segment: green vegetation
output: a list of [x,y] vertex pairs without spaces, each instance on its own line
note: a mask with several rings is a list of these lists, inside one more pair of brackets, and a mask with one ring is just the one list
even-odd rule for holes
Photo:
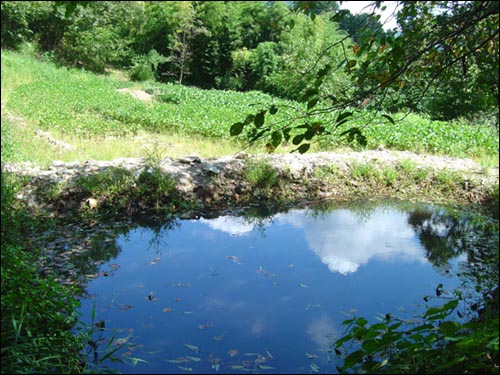
[[253,187],[264,189],[268,189],[274,186],[278,183],[277,172],[271,165],[264,161],[260,161],[249,161],[246,166],[244,173],[245,178]]
[[[14,120],[3,115],[5,131],[14,143],[20,140],[17,155],[9,155],[16,160],[29,160],[41,162],[45,164],[54,159],[71,161],[91,158],[103,160],[119,157],[136,157],[145,155],[150,145],[156,141],[166,145],[163,156],[180,156],[183,150],[190,150],[193,143],[212,144],[202,156],[218,156],[222,154],[234,153],[243,148],[247,130],[242,131],[241,140],[230,138],[230,129],[233,123],[246,112],[254,122],[251,113],[260,106],[278,104],[289,109],[276,112],[273,128],[278,130],[288,118],[300,117],[302,104],[275,98],[255,91],[242,93],[232,91],[206,90],[174,84],[147,82],[139,86],[127,82],[76,70],[61,69],[50,63],[46,63],[14,52],[2,51],[2,102],[5,110],[23,119],[21,125]],[[494,163],[498,158],[498,146],[495,129],[487,126],[473,125],[463,120],[452,122],[433,121],[417,115],[410,115],[396,125],[388,121],[372,123],[364,128],[368,141],[365,147],[356,142],[349,142],[339,135],[348,128],[345,124],[332,130],[333,134],[317,137],[313,150],[330,150],[348,146],[357,150],[374,149],[381,145],[389,149],[408,150],[427,153],[444,154],[457,157],[490,158],[489,163]],[[49,131],[52,136],[73,145],[76,149],[72,151],[56,150],[35,140],[32,133],[38,128]],[[116,92],[120,88],[139,88],[154,96],[152,102],[143,102],[125,93]],[[352,119],[353,123],[363,126],[370,122],[370,114],[361,114]],[[264,150],[263,143],[259,143],[252,150]],[[270,139],[263,142],[272,142],[277,133],[271,133]],[[281,150],[286,151],[294,148],[292,143]],[[322,120],[327,121],[330,116],[325,114]],[[291,132],[290,137],[295,136],[298,132]]]
[[[336,341],[335,345],[337,354],[345,353],[343,363],[339,368],[339,373],[374,373],[397,374],[432,373],[472,373],[491,374],[498,373],[498,323],[498,288],[495,296],[488,296],[485,302],[491,305],[481,306],[482,312],[478,317],[476,311],[469,310],[472,303],[457,290],[446,299],[441,297],[444,303],[440,305],[428,306],[425,313],[418,321],[396,317],[388,314],[376,323],[370,325],[365,318],[356,316],[343,322],[348,332],[345,336]],[[457,315],[465,320],[455,318]]]
[[[179,209],[173,178],[160,173],[159,162],[165,156],[175,157],[191,153],[206,157],[232,154],[248,146],[251,152],[267,152],[387,149],[473,158],[487,168],[498,164],[498,2],[406,2],[397,16],[402,32],[385,32],[378,20],[369,15],[340,14],[336,2],[292,2],[294,12],[283,2],[104,2],[4,1],[1,6],[1,45],[2,162],[32,161],[45,167],[55,160],[107,160],[119,157],[145,157],[150,167],[137,176],[125,169],[114,169],[77,179],[76,198],[96,200],[75,210],[75,220],[104,217],[106,213],[140,211],[145,207],[164,208],[167,215]],[[41,273],[38,262],[42,256],[26,235],[59,225],[56,219],[43,212],[33,212],[14,198],[19,187],[26,183],[2,172],[2,373],[80,373],[97,370],[88,358],[98,347],[92,336],[96,327],[80,327],[78,335],[70,333],[77,324],[75,290],[55,281],[58,275]],[[359,316],[345,322],[350,331],[335,346],[345,357],[340,372],[439,372],[498,373],[498,277],[495,309],[490,297],[483,298],[485,310],[478,315],[457,308],[469,302],[456,292],[442,307],[430,306],[421,325],[389,316],[373,326]],[[353,165],[348,174],[330,166],[315,170],[310,186],[336,181],[341,196],[372,193],[433,196],[437,200],[448,198],[449,190],[470,183],[460,173],[419,168],[410,158],[395,165],[381,168],[373,163]],[[245,179],[263,198],[276,198],[267,192],[283,188],[281,178],[266,162],[250,162],[244,172]],[[37,187],[54,206],[67,193],[66,184]],[[39,138],[40,130],[47,131],[51,137],[69,144],[73,149],[56,147]],[[118,89],[141,90],[152,96],[152,100],[140,100]],[[490,193],[493,214],[498,220],[498,186]],[[339,350],[351,340],[358,346],[354,352]],[[101,359],[119,350],[110,344]],[[452,320],[460,312],[464,320]]]
[[92,316],[90,325],[86,325],[81,322],[77,310],[80,304],[76,297],[81,291],[78,286],[71,283],[64,285],[60,282],[61,275],[46,266],[48,257],[32,243],[33,234],[59,227],[56,219],[43,215],[34,216],[32,211],[14,197],[24,182],[9,174],[2,172],[1,185],[1,237],[2,259],[1,265],[2,285],[1,307],[2,311],[2,364],[1,373],[57,373],[80,374],[105,370],[113,371],[102,366],[106,358],[120,359],[115,355],[118,351],[129,346],[128,338],[115,339],[117,332],[108,340],[101,340],[99,333],[102,329]]
[[[209,150],[209,156],[217,156],[219,152],[240,150],[243,144],[230,139],[229,132],[234,116],[245,108],[251,113],[255,103],[275,103],[280,100],[256,92],[242,93],[191,88],[179,85],[147,82],[140,87],[154,96],[153,102],[144,103],[126,94],[115,92],[118,87],[133,87],[130,83],[76,70],[69,70],[13,52],[2,51],[2,104],[5,111],[2,115],[2,162],[31,160],[46,165],[55,159],[75,160],[87,158],[90,153],[97,159],[107,159],[119,156],[144,156],[151,166],[136,177],[125,169],[110,169],[92,176],[81,176],[76,183],[78,200],[96,199],[96,206],[83,206],[77,216],[83,221],[108,215],[113,212],[140,212],[146,208],[155,207],[167,215],[180,209],[173,179],[159,172],[159,162],[177,146],[176,140],[183,139],[193,147],[192,139],[204,144],[209,140],[219,143],[225,139],[229,147]],[[39,275],[36,264],[38,253],[29,243],[19,243],[24,230],[42,230],[45,225],[54,225],[43,216],[38,217],[13,204],[14,186],[4,175],[2,181],[2,229],[2,249],[2,270],[2,285],[6,287],[2,295],[2,322],[4,353],[2,359],[2,372],[15,372],[19,370],[47,372],[51,369],[81,373],[92,364],[81,357],[92,332],[87,328],[82,329],[79,337],[69,331],[79,321],[74,312],[77,305],[68,286],[62,286],[52,278]],[[436,122],[413,114],[404,121],[414,121],[412,126],[398,126],[398,136],[394,136],[395,125],[387,123],[371,126],[367,146],[351,143],[353,149],[374,148],[381,144],[387,148],[415,150],[481,158],[492,164],[498,157],[494,130],[485,126],[473,128],[464,120],[453,124]],[[365,188],[379,193],[400,191],[404,195],[420,196],[420,186],[436,199],[447,199],[449,190],[464,183],[462,175],[445,171],[437,173],[419,168],[409,159],[393,167],[380,168],[372,163],[355,165],[347,175],[332,167],[316,170],[314,177],[321,181],[333,181],[346,189],[338,193],[347,196],[355,188],[356,194],[363,195]],[[243,177],[256,188],[254,196],[264,199],[287,196],[282,190],[282,179],[266,162],[248,163]],[[55,137],[76,146],[74,151],[58,150],[33,136],[37,128],[43,128]],[[39,187],[47,199],[57,205],[68,191],[63,184]],[[314,148],[320,150],[347,146],[335,137],[318,138]],[[45,319],[43,328],[30,310],[44,312]],[[440,138],[439,127],[452,131]],[[105,349],[112,355],[118,348],[110,346]],[[432,137],[422,136],[434,128]],[[290,110],[287,115],[298,115],[296,111]],[[105,146],[117,149],[111,153]],[[423,135],[414,138],[413,132]],[[157,124],[154,118],[163,118]],[[360,124],[366,119],[359,116]],[[265,192],[276,190],[272,195]]]

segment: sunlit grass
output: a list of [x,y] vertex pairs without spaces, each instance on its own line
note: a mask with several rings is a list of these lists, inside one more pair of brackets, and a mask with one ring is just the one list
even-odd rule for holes
[[[229,130],[232,124],[273,103],[281,109],[271,120],[284,123],[298,113],[289,109],[303,104],[278,99],[259,92],[241,92],[214,90],[206,90],[178,85],[151,82],[137,83],[126,81],[126,76],[119,71],[110,71],[108,75],[97,75],[74,69],[60,68],[53,64],[39,61],[31,57],[10,51],[2,51],[2,113],[8,112],[23,119],[29,126],[10,126],[10,135],[17,143],[18,154],[8,155],[12,161],[30,160],[46,166],[53,160],[76,161],[91,159],[108,160],[120,157],[142,157],[151,144],[158,143],[164,156],[175,158],[187,155],[196,155],[202,157],[215,157],[234,154],[242,150],[251,153],[265,153],[265,141],[249,149],[242,138],[230,137]],[[328,151],[338,152],[372,150],[381,145],[388,149],[472,158],[479,161],[484,170],[498,165],[498,136],[493,129],[483,126],[472,126],[464,121],[439,122],[414,114],[395,124],[386,121],[368,124],[370,115],[359,113],[346,126],[361,126],[369,145],[348,144],[338,135],[320,137],[312,140],[309,152]],[[37,128],[48,131],[53,138],[73,145],[77,150],[66,151],[50,145],[35,136]],[[140,88],[155,96],[152,101],[146,103],[116,90],[123,87]],[[286,153],[298,148],[290,142],[275,149],[277,153]],[[337,133],[344,131],[343,126]],[[407,165],[410,171],[414,167]]]
[[[244,146],[240,143],[234,140],[219,140],[211,139],[195,136],[175,134],[166,135],[162,134],[155,134],[141,131],[138,135],[126,137],[96,137],[95,139],[75,138],[59,135],[67,142],[71,144],[79,150],[78,159],[110,160],[121,157],[146,157],[153,148],[157,149],[163,158],[165,157],[176,158],[188,155],[194,155],[205,158],[213,158],[225,155],[232,155],[242,150]],[[252,152],[258,151],[253,148]]]
[[188,155],[194,155],[205,158],[214,158],[226,155],[232,155],[243,150],[250,153],[258,153],[264,151],[256,146],[245,150],[245,145],[238,141],[229,139],[218,140],[195,136],[189,136],[177,134],[163,135],[140,131],[136,136],[120,137],[102,137],[84,138],[55,131],[48,132],[52,138],[66,143],[74,147],[74,150],[66,150],[51,144],[36,135],[37,126],[24,122],[22,126],[15,123],[6,117],[2,115],[2,136],[9,139],[11,143],[15,145],[15,151],[3,155],[4,161],[31,161],[43,166],[48,166],[55,160],[60,160],[65,162],[91,160],[110,160],[118,158],[130,158],[147,157],[153,149],[157,150],[162,158],[168,157],[177,158]]

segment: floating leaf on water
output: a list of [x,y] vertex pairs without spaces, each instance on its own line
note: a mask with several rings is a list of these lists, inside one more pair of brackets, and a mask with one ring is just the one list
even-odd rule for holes
[[239,354],[239,351],[235,349],[232,349],[228,351],[228,353],[230,357],[234,357]]
[[263,365],[258,365],[258,368],[264,370],[269,370],[274,369],[274,367]]
[[199,353],[200,351],[199,347],[195,346],[196,345],[185,344],[183,344],[187,347],[192,350],[196,353]]
[[155,258],[151,261],[148,263],[151,265],[156,265],[161,259],[157,257]]
[[302,283],[298,283],[299,286],[304,288],[308,288],[308,286]]
[[314,359],[318,358],[318,355],[314,354],[312,354],[305,352],[305,355],[310,359]]
[[214,325],[213,323],[209,322],[210,323],[199,324],[197,327],[198,329],[203,330],[210,327],[213,327]]
[[115,270],[121,267],[120,266],[119,264],[118,264],[110,264],[110,266],[109,264],[110,268]]
[[226,256],[227,259],[231,260],[235,263],[238,264],[242,264],[240,260],[235,256]]
[[121,308],[120,306],[120,311],[126,311],[135,307],[135,306],[127,304],[124,304]]
[[258,353],[254,353],[250,352],[252,353],[246,353],[243,355],[248,356],[257,356],[260,354]]
[[267,349],[266,348],[266,353],[269,358],[272,359],[273,359],[273,357],[269,350]]
[[192,368],[189,367],[177,366],[179,369],[186,371],[192,372]]
[[145,363],[149,363],[148,361],[135,357],[128,357],[128,361],[129,359],[134,367],[135,366],[140,362]]
[[242,365],[231,365],[230,368],[234,370],[242,370],[246,368]]
[[319,368],[320,370],[319,366],[314,363],[311,363],[309,366],[313,372],[317,372],[315,373],[319,372]]
[[189,360],[187,358],[183,357],[179,357],[175,359],[172,359],[166,360],[167,362],[175,364],[184,363],[188,362]]
[[259,353],[257,357],[254,362],[257,364],[265,363],[266,362],[268,358],[264,356]]
[[185,357],[191,361],[196,362],[200,362],[202,359],[198,357],[192,356],[190,356],[186,355]]
[[220,367],[220,360],[219,358],[215,358],[211,360],[211,365],[212,369],[213,369],[217,372],[219,371]]
[[188,287],[192,284],[188,283],[185,283],[179,282],[178,283],[174,283],[173,285],[179,287]]
[[173,311],[173,309],[169,307],[165,307],[162,311],[165,313],[168,313]]
[[114,340],[113,340],[112,344],[118,346],[123,345],[128,342],[129,338],[130,337],[125,337],[127,338],[121,338]]
[[210,266],[211,276],[215,276],[219,275],[215,267]]

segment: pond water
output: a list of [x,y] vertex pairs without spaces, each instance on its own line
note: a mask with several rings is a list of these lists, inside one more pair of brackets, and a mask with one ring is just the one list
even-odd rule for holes
[[[341,323],[353,314],[367,318],[371,322],[385,313],[414,315],[421,312],[425,303],[422,297],[434,294],[439,283],[446,289],[452,289],[462,284],[457,271],[467,258],[465,250],[472,240],[463,237],[470,230],[470,223],[462,218],[450,215],[443,208],[427,205],[371,204],[326,211],[294,210],[264,218],[225,216],[210,219],[182,220],[154,228],[137,227],[116,239],[113,258],[100,265],[99,274],[87,284],[88,297],[82,298],[80,311],[84,320],[89,320],[95,307],[95,320],[104,330],[98,334],[107,339],[118,329],[125,329],[113,339],[123,342],[128,339],[136,345],[115,354],[129,357],[125,363],[106,363],[123,373],[313,373],[335,373],[336,358],[331,344],[345,332]],[[130,358],[141,359],[132,364]]]

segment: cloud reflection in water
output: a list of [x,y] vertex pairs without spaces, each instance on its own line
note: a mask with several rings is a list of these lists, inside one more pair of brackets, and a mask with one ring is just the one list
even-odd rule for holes
[[[330,271],[340,273],[344,275],[355,272],[359,267],[367,263],[373,258],[382,259],[387,262],[400,261],[417,261],[421,263],[427,262],[423,249],[414,231],[407,223],[407,213],[379,208],[371,212],[369,216],[362,221],[352,210],[340,209],[314,217],[310,215],[310,211],[298,210],[293,210],[275,215],[271,220],[276,223],[303,229],[305,237],[310,247],[328,267]],[[224,216],[214,219],[200,219],[213,229],[222,231],[234,236],[248,235],[255,227],[255,223],[248,223],[243,217]]]

